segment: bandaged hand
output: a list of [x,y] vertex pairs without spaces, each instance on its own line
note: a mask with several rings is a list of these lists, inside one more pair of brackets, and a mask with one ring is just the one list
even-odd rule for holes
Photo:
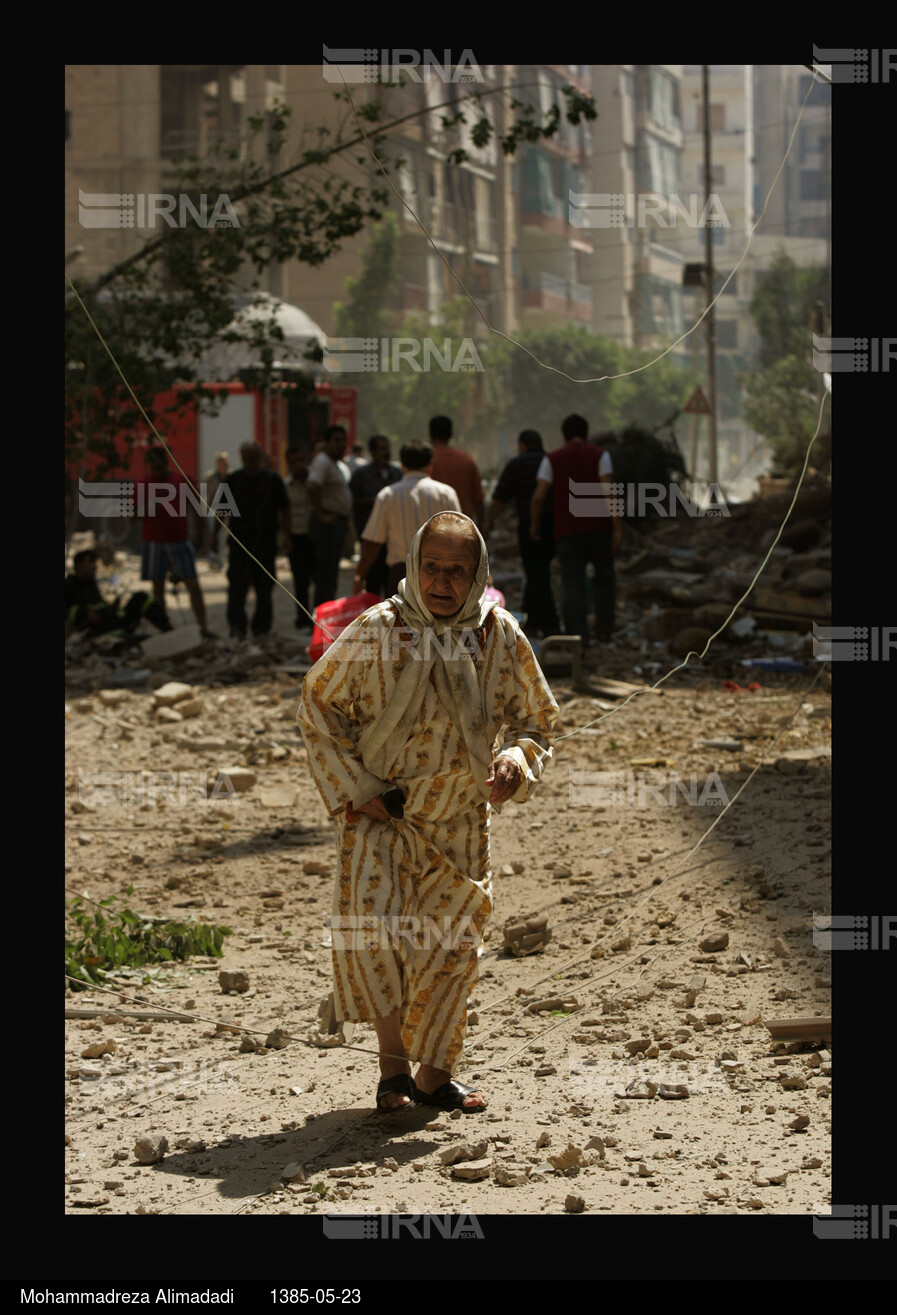
[[490,803],[495,804],[501,804],[511,798],[517,791],[523,782],[523,773],[521,767],[514,758],[507,756],[500,756],[493,762],[490,774],[486,781],[486,786],[491,786]]

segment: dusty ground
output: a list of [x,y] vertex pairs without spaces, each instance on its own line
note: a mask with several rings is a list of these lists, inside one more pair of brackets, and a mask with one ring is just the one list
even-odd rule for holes
[[[486,1115],[453,1117],[416,1107],[383,1117],[372,1111],[377,1062],[372,1054],[306,1045],[331,982],[325,926],[334,864],[334,831],[310,779],[296,726],[297,678],[262,665],[240,684],[219,681],[210,660],[160,673],[196,686],[202,713],[172,726],[158,725],[151,687],[105,698],[74,681],[67,702],[66,890],[100,900],[114,894],[141,913],[201,919],[233,928],[222,958],[153,967],[148,981],[117,979],[136,1004],[93,990],[66,993],[66,1008],[102,1007],[107,1018],[66,1021],[66,1211],[107,1213],[564,1212],[567,1196],[581,1197],[590,1213],[822,1213],[830,1207],[830,1052],[821,1045],[775,1046],[763,1022],[771,1018],[830,1013],[830,956],[813,947],[812,913],[830,910],[830,697],[820,681],[802,705],[809,677],[760,674],[761,691],[726,693],[720,683],[731,670],[705,664],[564,741],[530,805],[509,805],[493,822],[496,907],[477,986],[462,1080],[478,1082],[492,1102]],[[257,774],[256,785],[229,804],[185,802],[101,803],[78,772],[208,773],[243,763]],[[554,935],[544,952],[519,960],[502,955],[501,926],[512,915],[546,912]],[[621,799],[581,775],[598,771],[676,773],[693,802],[667,784],[664,804],[624,776]],[[609,706],[552,679],[566,733],[602,716]],[[226,1018],[264,1038],[276,1026],[295,1039],[284,1049],[243,1053],[240,1035],[215,1029]],[[798,712],[764,764],[695,854],[690,853],[797,707]],[[480,1180],[458,1180],[440,1153],[467,1140],[466,1160],[487,1161]],[[624,1089],[642,1079],[688,1087],[686,1099],[631,1099]],[[143,1022],[114,1012],[116,1008],[186,1010],[196,1021]],[[137,1139],[163,1135],[169,1143],[164,1160],[150,1167],[134,1160]],[[223,578],[203,572],[214,627],[222,634]],[[217,983],[220,968],[247,972],[250,990],[225,996]],[[277,597],[277,629],[297,651],[289,599]],[[562,1015],[525,1010],[550,995],[575,1000]],[[603,671],[634,680],[630,660],[612,656]],[[110,1039],[116,1049],[102,1058],[81,1058],[85,1048]],[[700,941],[726,931],[727,948],[707,954]],[[738,739],[740,750],[700,747],[699,739]],[[374,1049],[373,1029],[357,1027],[352,1045]],[[647,1042],[648,1054],[629,1055],[635,1041]]]

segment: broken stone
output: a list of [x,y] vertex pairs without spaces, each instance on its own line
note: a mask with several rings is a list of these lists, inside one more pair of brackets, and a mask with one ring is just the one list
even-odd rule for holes
[[283,1181],[305,1183],[307,1180],[306,1172],[304,1166],[297,1162],[291,1162],[281,1171],[281,1178]]
[[155,720],[160,723],[169,724],[178,723],[183,720],[180,713],[175,708],[165,707],[161,707],[155,711]]
[[190,719],[201,715],[203,711],[203,703],[201,698],[192,698],[181,701],[177,705],[176,710],[183,719]]
[[627,1086],[623,1095],[626,1099],[653,1099],[656,1095],[658,1091],[658,1085],[650,1080],[645,1079],[643,1080],[635,1080]]
[[241,1053],[257,1053],[266,1049],[258,1039],[258,1038],[248,1033],[244,1033],[241,1039],[241,1043],[239,1049]]
[[790,958],[790,952],[787,946],[781,938],[778,937],[774,939],[773,946],[774,953],[779,957],[786,958]]
[[536,1145],[537,1149],[546,1147],[551,1144],[551,1136],[547,1131],[543,1131],[539,1136]]
[[542,1077],[556,1074],[557,1070],[555,1065],[545,1065],[535,1070],[535,1077]]
[[160,1162],[163,1158],[169,1145],[166,1137],[156,1135],[139,1138],[135,1144],[134,1153],[135,1158],[142,1164],[152,1164]]
[[630,1055],[634,1055],[645,1051],[650,1047],[651,1043],[650,1038],[641,1038],[635,1040],[627,1041],[624,1046]]
[[257,778],[255,773],[243,767],[235,766],[219,769],[212,793],[242,793],[248,791],[255,785]]
[[594,1150],[598,1152],[599,1159],[605,1159],[605,1141],[599,1136],[595,1135],[590,1138],[586,1146],[586,1150]]
[[618,939],[610,947],[612,952],[623,952],[629,950],[631,946],[631,935],[627,933]]
[[453,1164],[452,1169],[452,1176],[465,1180],[477,1181],[488,1177],[492,1170],[493,1160],[486,1158],[466,1162]]
[[550,1164],[559,1172],[563,1172],[572,1167],[582,1167],[585,1161],[581,1149],[569,1141],[564,1151],[557,1155],[547,1157]]
[[658,1085],[658,1094],[661,1099],[688,1099],[690,1094],[685,1084],[664,1084],[662,1083]]
[[585,1209],[585,1201],[583,1197],[570,1194],[565,1198],[565,1211],[569,1213],[582,1213]]
[[494,1178],[497,1183],[504,1186],[515,1187],[520,1185],[526,1182],[526,1174],[513,1172],[503,1167],[498,1167],[495,1171]]
[[310,875],[315,875],[328,876],[331,870],[330,866],[326,863],[320,860],[307,860],[303,865],[303,873]]
[[242,970],[234,970],[230,971],[221,969],[218,974],[219,986],[223,992],[235,991],[241,993],[249,990],[250,982],[248,973]]
[[801,1169],[810,1170],[817,1169],[823,1167],[823,1161],[817,1157],[811,1157],[804,1160],[801,1165]]
[[699,943],[699,948],[706,953],[715,953],[723,951],[728,947],[729,941],[729,936],[728,932],[720,932],[707,937]]
[[155,691],[152,701],[152,706],[156,709],[174,705],[190,698],[195,694],[192,686],[179,682],[168,682]]
[[796,1132],[804,1130],[809,1125],[810,1121],[809,1117],[805,1115],[800,1115],[790,1122],[788,1126],[791,1130]]
[[523,957],[543,950],[552,937],[546,914],[530,916],[524,919],[514,918],[507,921],[503,929],[503,950],[517,957]]
[[115,1054],[117,1047],[115,1040],[110,1038],[110,1039],[90,1045],[81,1051],[81,1058],[98,1058],[105,1054]]
[[129,701],[128,693],[122,689],[105,689],[98,691],[97,696],[99,700],[104,706],[111,707],[119,706]]
[[285,1048],[290,1044],[291,1038],[282,1027],[277,1027],[268,1034],[265,1040],[265,1044],[268,1048],[277,1050]]
[[454,1144],[442,1150],[439,1155],[440,1160],[443,1165],[450,1166],[463,1161],[475,1161],[482,1160],[486,1155],[488,1148],[488,1142],[484,1139],[476,1142],[462,1141]]
[[806,1079],[799,1075],[786,1075],[782,1074],[780,1078],[780,1084],[784,1090],[802,1090],[806,1089],[807,1085]]

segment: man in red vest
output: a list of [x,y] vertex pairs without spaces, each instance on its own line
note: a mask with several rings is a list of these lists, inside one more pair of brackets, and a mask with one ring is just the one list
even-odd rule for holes
[[593,592],[597,640],[608,643],[613,630],[615,594],[614,554],[618,551],[622,536],[621,521],[611,510],[610,488],[612,468],[610,456],[602,447],[588,441],[588,423],[582,416],[572,414],[564,420],[561,427],[565,445],[544,457],[537,473],[537,484],[532,498],[530,536],[538,540],[543,506],[553,487],[556,552],[560,565],[562,588],[562,612],[566,633],[581,635],[584,649],[588,646],[589,635],[586,590],[586,568],[590,561],[594,568]]

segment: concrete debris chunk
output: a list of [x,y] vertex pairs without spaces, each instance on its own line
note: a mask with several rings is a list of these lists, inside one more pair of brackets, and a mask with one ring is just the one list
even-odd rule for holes
[[719,932],[704,938],[699,944],[699,948],[706,953],[715,953],[723,951],[729,946],[729,932]]
[[546,914],[535,914],[522,918],[510,918],[503,928],[503,951],[517,957],[522,957],[542,951],[551,939],[551,932]]
[[439,1153],[440,1162],[446,1167],[464,1161],[475,1161],[482,1160],[486,1155],[488,1148],[488,1142],[484,1139],[475,1142],[469,1141],[461,1141],[445,1148]]
[[472,1181],[476,1181],[488,1178],[492,1170],[493,1160],[485,1158],[461,1163],[457,1163],[452,1166],[452,1175],[457,1178]]
[[169,1144],[166,1137],[157,1135],[140,1137],[136,1142],[134,1150],[135,1159],[142,1164],[152,1164],[160,1162],[168,1149]]
[[658,1094],[661,1099],[684,1099],[689,1098],[690,1093],[686,1084],[665,1084],[661,1083],[658,1087]]
[[242,970],[227,970],[221,969],[218,974],[219,986],[223,992],[236,992],[241,993],[249,990],[250,982],[248,973]]

